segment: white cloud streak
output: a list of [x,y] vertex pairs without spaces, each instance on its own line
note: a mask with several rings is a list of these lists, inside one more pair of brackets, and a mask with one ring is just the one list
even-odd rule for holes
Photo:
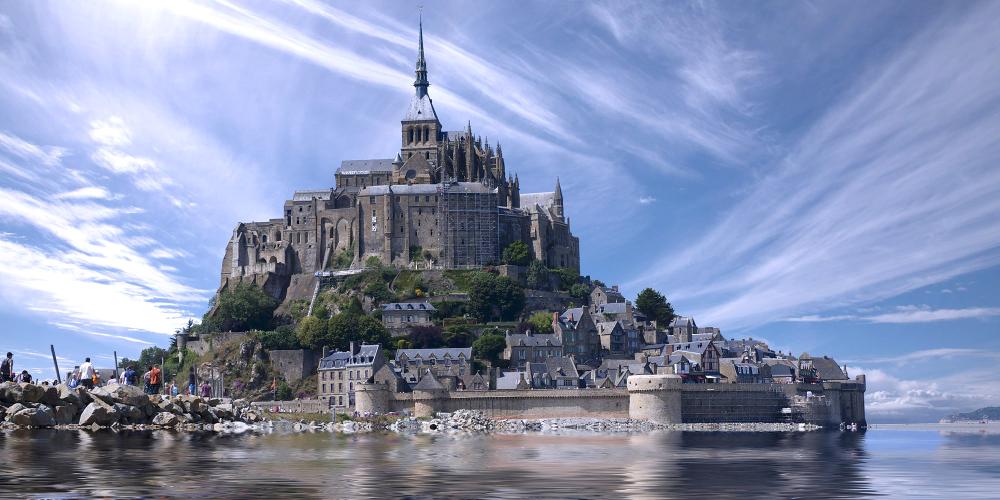
[[[995,64],[993,47],[1000,43],[1000,34],[989,20],[1000,16],[1000,5],[985,3],[960,18],[941,21],[907,43],[884,64],[859,78],[852,90],[810,129],[787,157],[700,240],[659,261],[653,274],[640,276],[629,287],[653,281],[665,285],[685,284],[671,295],[676,300],[701,305],[694,313],[707,321],[729,327],[750,326],[808,310],[888,297],[1000,263],[1000,173],[995,164],[1000,148],[995,132],[1000,126],[1000,65]],[[882,320],[899,321],[907,318],[893,314]]]
[[976,319],[1000,316],[1000,308],[980,307],[953,309],[909,308],[902,307],[895,312],[872,315],[833,315],[829,316],[809,315],[788,318],[783,321],[792,322],[804,322],[862,321],[872,323],[895,324],[921,323],[970,319]]

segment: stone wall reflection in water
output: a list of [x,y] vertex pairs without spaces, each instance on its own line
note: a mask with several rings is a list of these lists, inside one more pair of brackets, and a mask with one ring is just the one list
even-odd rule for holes
[[[669,432],[635,435],[594,434],[590,433],[495,435],[302,434],[234,435],[158,431],[136,432],[77,432],[41,430],[0,433],[0,491],[13,496],[88,496],[315,497],[338,498],[390,497],[567,498],[665,498],[698,491],[714,495],[752,497],[858,497],[883,493],[950,497],[956,490],[950,478],[960,478],[965,484],[957,490],[967,497],[1000,488],[1000,445],[995,438],[973,435],[950,436],[932,432],[873,431],[867,434],[828,432],[800,433],[745,433]],[[911,489],[893,491],[901,483]]]

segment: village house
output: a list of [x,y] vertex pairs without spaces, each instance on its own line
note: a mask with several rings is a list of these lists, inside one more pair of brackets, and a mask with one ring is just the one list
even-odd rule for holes
[[598,363],[601,358],[601,340],[597,332],[597,329],[588,307],[570,308],[561,314],[553,313],[553,331],[562,343],[564,355],[573,355],[578,362],[585,363],[594,362]]
[[763,382],[761,368],[758,364],[744,358],[722,358],[720,362],[719,374],[723,377],[723,381],[729,383],[759,383]]
[[418,302],[414,303],[390,303],[382,305],[382,324],[395,336],[405,335],[411,327],[418,326],[428,326],[433,325],[432,315],[435,310],[434,306],[428,302]]
[[472,355],[471,348],[434,348],[430,349],[397,349],[395,359],[395,365],[398,372],[405,381],[410,384],[415,384],[428,369],[436,375],[444,376],[449,374],[459,377],[463,377],[471,372],[470,367]]
[[348,351],[335,351],[321,358],[317,372],[317,392],[319,398],[327,400],[332,408],[338,409],[345,409],[354,406],[355,384],[363,383],[385,364],[383,353],[380,346],[363,344],[356,351],[353,341]]
[[549,357],[542,362],[532,362],[527,364],[525,373],[532,389],[575,389],[580,387],[579,375],[574,360],[570,357]]
[[535,334],[529,329],[525,334],[513,334],[509,332],[505,335],[506,347],[502,354],[502,358],[510,361],[510,365],[520,370],[524,369],[527,363],[544,363],[547,358],[564,356],[563,343],[556,334]]

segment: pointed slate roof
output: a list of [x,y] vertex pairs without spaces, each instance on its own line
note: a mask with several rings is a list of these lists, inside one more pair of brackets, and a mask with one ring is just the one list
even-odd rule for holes
[[445,386],[441,384],[433,374],[431,370],[428,369],[426,373],[413,388],[413,390],[422,390],[426,391],[437,390],[446,390]]

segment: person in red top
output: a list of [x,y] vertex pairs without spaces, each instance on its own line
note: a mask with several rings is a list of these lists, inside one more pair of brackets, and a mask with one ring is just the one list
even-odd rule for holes
[[162,375],[160,370],[157,365],[153,365],[153,366],[150,370],[149,374],[150,394],[159,394],[162,386]]

